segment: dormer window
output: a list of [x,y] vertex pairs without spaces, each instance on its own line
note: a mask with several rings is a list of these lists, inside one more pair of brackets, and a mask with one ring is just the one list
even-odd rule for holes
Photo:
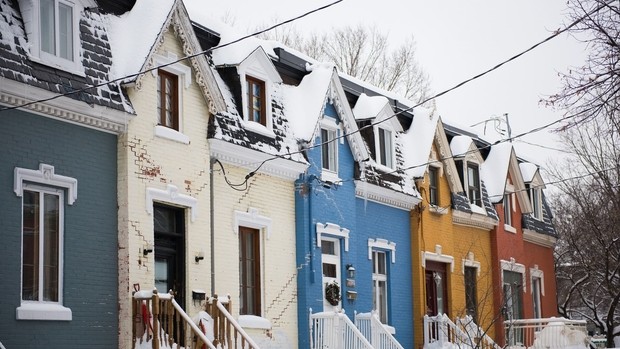
[[157,92],[158,96],[157,100],[158,120],[159,125],[179,131],[179,118],[178,107],[179,103],[178,92],[178,76],[169,72],[159,69],[157,77]]
[[321,131],[322,153],[322,168],[328,171],[337,173],[337,143],[335,140],[337,136],[335,129],[322,128]]
[[467,195],[469,199],[470,204],[473,204],[482,207],[481,197],[482,198],[479,172],[479,168],[477,164],[467,162],[467,185],[466,183],[467,190]]
[[380,164],[393,169],[393,136],[391,131],[383,128],[378,128],[378,149],[377,160]]
[[533,210],[532,214],[536,219],[541,220],[542,220],[542,206],[541,189],[537,188],[530,188],[529,192],[530,196],[530,198]]
[[429,203],[435,206],[439,206],[439,191],[438,187],[439,175],[439,167],[429,166]]
[[251,121],[256,122],[264,126],[267,126],[266,108],[265,87],[265,82],[250,76],[246,76],[247,84],[247,92],[248,120]]

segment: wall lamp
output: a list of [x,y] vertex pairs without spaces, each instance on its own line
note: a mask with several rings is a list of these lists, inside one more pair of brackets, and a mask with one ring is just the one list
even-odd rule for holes
[[354,279],[355,277],[355,269],[353,265],[351,264],[347,264],[346,267],[347,273],[347,277],[351,279]]
[[150,253],[152,253],[154,249],[153,245],[151,244],[146,244],[143,248],[143,255],[146,256]]

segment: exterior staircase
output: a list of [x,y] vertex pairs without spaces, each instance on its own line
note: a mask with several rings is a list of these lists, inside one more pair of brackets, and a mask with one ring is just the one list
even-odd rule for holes
[[310,349],[400,349],[404,349],[392,335],[388,332],[375,313],[361,313],[355,315],[355,322],[354,324],[344,312],[326,312],[312,313],[312,309],[310,309]]
[[454,322],[445,314],[440,314],[436,316],[424,316],[424,348],[441,348],[452,345],[459,348],[499,349],[502,348],[497,344],[479,327],[475,323],[471,317],[467,316]]

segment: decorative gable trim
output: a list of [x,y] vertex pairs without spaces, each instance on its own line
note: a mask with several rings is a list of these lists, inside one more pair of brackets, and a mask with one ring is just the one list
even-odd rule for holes
[[[198,52],[203,51],[195,35],[188,15],[181,1],[176,0],[165,22],[162,26],[162,29],[154,43],[141,69],[141,71],[147,68],[156,66],[155,55],[160,49],[164,42],[165,35],[172,26],[176,35],[181,41],[183,52],[186,56],[194,55]],[[218,85],[213,71],[206,60],[205,55],[199,55],[189,59],[195,75],[195,80],[202,91],[208,106],[210,113],[214,114],[218,112],[226,111],[226,104]],[[140,90],[144,74],[141,74],[136,77],[135,84],[136,89]]]
[[327,92],[329,102],[334,106],[343,125],[344,131],[354,158],[359,163],[368,160],[370,157],[368,151],[358,128],[352,111],[349,105],[343,88],[338,75],[335,69]]
[[54,166],[41,163],[38,170],[34,170],[23,168],[15,167],[14,172],[14,191],[17,197],[22,197],[24,182],[31,182],[38,183],[50,186],[65,188],[68,192],[67,199],[67,203],[72,206],[76,199],[77,201],[77,189],[78,183],[77,179],[71,177],[55,174]]
[[435,132],[435,137],[434,141],[439,152],[440,157],[438,160],[442,162],[443,166],[443,171],[446,175],[452,193],[462,193],[464,190],[461,185],[456,167],[445,131],[442,120],[438,120]]
[[323,223],[316,223],[317,244],[317,248],[321,248],[321,239],[322,235],[329,235],[338,237],[343,238],[345,242],[344,247],[347,253],[349,249],[349,230],[345,228],[341,228],[339,225],[331,223],[321,224]]
[[148,188],[146,190],[146,210],[149,215],[153,215],[153,205],[154,201],[162,202],[184,207],[188,207],[190,210],[190,216],[191,222],[194,222],[197,212],[197,207],[198,203],[197,199],[191,196],[183,194],[180,194],[178,188],[172,184],[168,184],[166,189]]
[[399,192],[395,191],[360,180],[356,180],[355,183],[356,193],[356,197],[387,205],[408,211],[414,208],[422,200],[418,197],[412,196]]
[[523,178],[515,152],[513,147],[511,152],[508,171],[514,187],[514,192],[517,197],[522,213],[527,213],[532,212],[532,208]]
[[257,164],[265,161],[263,165],[259,168],[259,173],[263,173],[284,179],[293,181],[297,179],[299,175],[305,172],[308,166],[306,163],[302,163],[282,157],[262,152],[241,146],[236,145],[223,140],[212,138],[208,139],[211,156],[223,162],[236,166],[242,167],[252,171],[256,170]]
[[426,260],[438,262],[446,264],[450,264],[450,271],[454,273],[454,257],[449,255],[442,254],[442,246],[438,244],[435,247],[435,252],[421,251],[421,264],[423,268],[426,268]]
[[242,226],[266,231],[267,239],[269,239],[271,235],[272,227],[272,219],[268,217],[260,215],[258,209],[250,207],[247,212],[240,211],[236,210],[234,211],[233,226],[235,230],[235,233],[239,234],[239,227]]
[[555,247],[558,238],[546,234],[542,234],[532,230],[527,229],[523,229],[523,237],[524,241],[539,245],[544,247],[551,248]]
[[378,239],[368,239],[368,259],[372,261],[372,255],[373,249],[378,249],[387,250],[391,251],[391,263],[395,264],[396,260],[395,253],[396,247],[396,243],[389,241],[385,239],[381,239],[377,238]]

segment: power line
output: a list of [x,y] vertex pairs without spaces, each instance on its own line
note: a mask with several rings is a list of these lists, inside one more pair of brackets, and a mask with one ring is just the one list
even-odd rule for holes
[[90,86],[74,90],[46,98],[31,101],[20,105],[0,108],[0,112],[22,108],[35,104],[49,101],[57,99],[61,97],[68,96],[104,86],[113,83],[119,82],[142,75],[149,72],[172,65],[179,62],[212,52],[214,50],[223,48],[274,29],[278,27],[300,19],[316,12],[323,10],[343,1],[345,0],[337,0],[333,2],[309,11],[297,16],[266,28],[244,36],[232,41],[192,54],[167,63],[151,67],[132,74],[106,81]]

